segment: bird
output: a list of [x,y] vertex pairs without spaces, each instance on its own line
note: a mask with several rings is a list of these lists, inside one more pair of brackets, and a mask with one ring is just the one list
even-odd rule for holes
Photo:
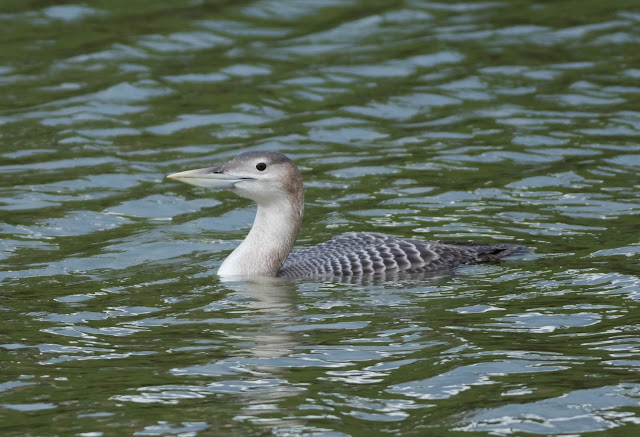
[[328,241],[292,252],[296,240],[301,227],[304,205],[304,191],[301,173],[293,161],[282,153],[270,151],[250,151],[238,155],[230,161],[217,166],[184,171],[168,175],[168,178],[199,187],[230,190],[236,194],[254,201],[257,205],[257,213],[253,224],[245,239],[220,265],[217,274],[222,277],[348,278],[378,275],[396,275],[400,273],[435,273],[452,269],[461,265],[494,261],[527,250],[523,245],[502,243],[482,243],[451,241],[425,241],[368,233],[337,236]]

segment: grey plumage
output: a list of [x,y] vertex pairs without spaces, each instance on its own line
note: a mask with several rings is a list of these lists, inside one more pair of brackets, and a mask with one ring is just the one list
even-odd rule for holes
[[232,277],[339,277],[344,278],[385,275],[389,277],[399,273],[426,273],[442,271],[464,264],[492,261],[525,250],[522,246],[510,244],[487,244],[477,243],[406,240],[382,235],[364,234],[336,237],[327,242],[291,253],[301,225],[304,205],[304,192],[302,178],[296,165],[284,155],[274,152],[247,152],[220,166],[191,170],[169,175],[170,178],[200,187],[232,190],[237,194],[255,201],[258,207],[255,221],[247,237],[224,261],[218,271],[218,275]]
[[287,258],[278,273],[278,277],[319,277],[336,276],[343,277],[400,273],[425,273],[442,271],[464,264],[493,261],[525,250],[523,246],[511,244],[483,244],[479,243],[406,240],[377,234],[358,234],[351,236],[339,236],[320,244],[294,252]]

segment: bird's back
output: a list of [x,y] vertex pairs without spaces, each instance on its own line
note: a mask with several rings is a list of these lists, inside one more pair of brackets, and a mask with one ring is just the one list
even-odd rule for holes
[[413,273],[438,272],[464,264],[492,261],[525,250],[522,246],[510,244],[480,244],[476,243],[406,240],[382,235],[368,234],[358,234],[351,236],[340,236],[323,243],[291,253],[277,274],[281,277],[318,277],[335,276],[342,277],[396,273]]

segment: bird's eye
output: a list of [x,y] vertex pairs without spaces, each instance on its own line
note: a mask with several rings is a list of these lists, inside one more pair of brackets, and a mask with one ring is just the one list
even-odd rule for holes
[[262,171],[264,171],[266,168],[267,167],[266,164],[261,162],[256,165],[257,170]]

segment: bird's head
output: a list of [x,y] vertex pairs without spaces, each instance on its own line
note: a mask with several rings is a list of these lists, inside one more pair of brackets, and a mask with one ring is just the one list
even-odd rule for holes
[[239,155],[227,163],[217,166],[185,171],[168,175],[168,178],[196,186],[207,188],[232,190],[237,194],[255,201],[260,205],[266,204],[284,198],[292,197],[296,200],[303,195],[302,180],[299,170],[293,162],[285,155],[275,152],[247,152]]

